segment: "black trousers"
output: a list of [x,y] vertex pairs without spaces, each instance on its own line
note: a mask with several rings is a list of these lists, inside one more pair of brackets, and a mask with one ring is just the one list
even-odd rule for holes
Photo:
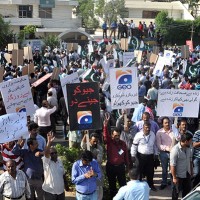
[[137,155],[138,160],[138,164],[140,172],[139,178],[141,181],[144,175],[147,177],[147,182],[149,185],[150,188],[153,184],[154,168],[154,155],[152,154],[148,155],[139,153]]
[[187,173],[187,177],[185,178],[178,178],[178,185],[173,184],[172,193],[172,200],[178,200],[178,197],[181,190],[182,192],[182,198],[186,196],[191,190],[192,186],[191,188],[191,177],[189,173]]
[[113,198],[117,193],[116,181],[118,181],[120,187],[124,186],[125,185],[126,185],[125,167],[125,165],[124,164],[118,165],[113,165],[107,162],[106,167],[106,172],[108,179],[110,194],[110,198],[113,199]]

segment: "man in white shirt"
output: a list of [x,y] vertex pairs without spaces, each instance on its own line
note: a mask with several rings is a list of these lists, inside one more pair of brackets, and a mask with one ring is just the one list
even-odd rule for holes
[[31,193],[28,181],[26,176],[23,171],[19,170],[16,170],[16,166],[15,161],[11,160],[9,160],[8,162],[7,160],[6,167],[7,171],[3,173],[0,177],[0,192],[3,196],[3,198],[4,200],[13,199],[23,200],[30,199],[31,195]]
[[154,158],[157,157],[158,153],[156,142],[155,134],[151,131],[151,124],[148,122],[144,122],[143,129],[143,131],[137,133],[134,138],[132,147],[131,148],[131,153],[132,159],[135,163],[137,156],[138,161],[138,165],[140,170],[140,178],[138,179],[142,180],[144,173],[147,177],[147,183],[148,183],[151,190],[156,191],[156,189],[153,183],[154,169]]
[[65,178],[64,169],[62,162],[57,156],[57,152],[55,148],[54,147],[50,147],[52,142],[55,138],[52,133],[48,133],[47,138],[47,145],[45,151],[44,157],[42,158],[44,171],[44,182],[42,186],[42,188],[45,192],[44,197],[45,200],[65,200],[65,196],[64,189],[65,187],[67,191],[67,186]]
[[57,108],[56,107],[55,105],[52,109],[51,107],[50,109],[49,104],[47,100],[43,100],[42,103],[42,107],[40,109],[36,110],[36,112],[34,116],[34,122],[38,124],[39,128],[39,132],[46,140],[46,137],[47,133],[51,131],[52,128],[51,127],[50,115],[55,112]]

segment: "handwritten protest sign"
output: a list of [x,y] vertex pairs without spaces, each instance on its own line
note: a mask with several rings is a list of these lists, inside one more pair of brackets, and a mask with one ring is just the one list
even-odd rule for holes
[[61,85],[65,100],[66,106],[66,108],[68,104],[67,101],[67,93],[66,84],[77,83],[81,82],[80,81],[78,75],[78,74],[79,73],[75,72],[71,74],[66,76],[66,77],[60,79]]
[[160,56],[159,57],[157,61],[156,65],[154,69],[153,74],[157,76],[161,76],[163,68],[164,68],[165,60],[165,58]]
[[138,103],[138,85],[137,72],[137,68],[133,68],[123,67],[124,68],[110,69],[110,78],[111,98],[111,103],[112,109],[131,108],[137,107]]
[[[158,92],[158,100],[157,115],[160,116],[179,117],[190,117],[197,118],[198,116],[199,108],[200,96],[200,92],[195,90],[184,90],[176,89],[171,90],[167,89],[160,89]],[[193,108],[195,109],[190,109]]]
[[149,61],[150,63],[154,63],[155,64],[156,63],[159,56],[155,54],[151,53],[150,58],[149,56]]
[[17,140],[21,137],[25,138],[28,134],[27,121],[26,113],[24,112],[20,112],[22,113],[16,113],[8,114],[1,116],[0,117],[0,125],[1,123],[0,130],[0,139],[1,143],[9,142],[12,141]]
[[99,100],[99,90],[98,83],[96,82],[92,82],[88,83],[80,83],[68,84],[66,85],[67,89],[68,104],[69,116],[70,126],[70,130],[96,130],[101,129],[101,124]]
[[31,90],[29,84],[29,80],[27,75],[17,78],[16,78],[6,82],[2,82],[0,85],[0,90],[2,94],[3,99],[5,106],[7,114],[8,113],[22,112],[26,112],[28,114],[26,115],[31,115],[35,112],[33,100]]
[[23,65],[24,62],[23,57],[24,53],[23,50],[20,49],[16,50],[13,49],[12,52],[12,64],[14,65],[18,65],[16,66],[21,65]]
[[134,58],[134,52],[124,52],[123,55],[123,66],[127,66],[126,65],[130,60]]
[[33,60],[32,47],[30,46],[26,46],[28,47],[24,47],[24,59],[31,60]]

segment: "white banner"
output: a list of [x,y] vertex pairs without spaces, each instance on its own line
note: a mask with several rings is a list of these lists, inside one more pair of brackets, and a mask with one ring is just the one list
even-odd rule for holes
[[161,76],[163,68],[165,64],[165,58],[160,56],[159,57],[157,61],[156,65],[154,69],[153,74],[157,76]]
[[173,51],[168,50],[164,50],[165,66],[166,65],[172,66],[170,65],[172,64],[171,61],[173,55],[174,55]]
[[112,109],[118,109],[125,108],[123,109],[129,108],[133,108],[137,107],[138,103],[138,83],[137,72],[137,68],[123,67],[124,68],[120,68],[110,69],[110,78],[111,98],[111,103]]
[[130,60],[131,59],[135,58],[134,57],[134,52],[123,52],[123,66],[127,66],[126,65]]
[[20,139],[20,137],[26,138],[26,137],[28,134],[27,121],[26,112],[22,112],[20,113],[16,113],[8,114],[1,116],[0,117],[0,125],[1,123],[0,130],[0,139],[1,143],[9,142],[12,141]]
[[161,89],[159,90],[158,91],[158,98],[157,115],[159,116],[178,117],[188,117],[197,118],[198,116],[199,108],[200,96],[200,92],[195,90],[191,90],[169,89]]
[[0,85],[0,90],[2,94],[2,95],[6,110],[7,113],[24,112],[28,113],[27,114],[27,116],[31,115],[35,112],[33,100],[29,82],[29,80],[28,75],[13,79],[9,81],[3,82]]
[[65,100],[66,106],[66,108],[68,104],[67,101],[67,93],[66,84],[77,83],[81,82],[80,81],[78,75],[78,74],[79,73],[75,72],[71,74],[66,76],[65,77],[60,79],[62,89]]

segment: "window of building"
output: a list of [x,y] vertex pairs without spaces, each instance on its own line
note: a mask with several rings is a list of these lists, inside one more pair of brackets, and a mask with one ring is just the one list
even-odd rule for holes
[[160,11],[143,11],[142,16],[142,18],[147,18],[152,19],[156,18],[156,17],[159,12]]
[[32,18],[32,16],[33,6],[31,5],[20,5],[19,8],[19,18]]
[[52,18],[52,8],[41,8],[39,5],[39,18]]

